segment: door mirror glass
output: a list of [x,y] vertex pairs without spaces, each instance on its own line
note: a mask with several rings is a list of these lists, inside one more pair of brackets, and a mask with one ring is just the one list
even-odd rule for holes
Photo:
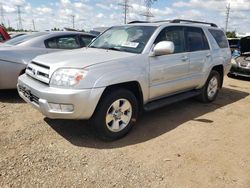
[[174,48],[175,50],[174,43],[171,41],[162,41],[158,43],[157,43],[154,48],[153,51],[154,56],[159,56],[163,55],[172,54],[174,53]]

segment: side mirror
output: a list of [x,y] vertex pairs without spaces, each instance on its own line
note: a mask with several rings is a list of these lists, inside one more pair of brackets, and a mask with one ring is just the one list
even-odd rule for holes
[[153,55],[155,56],[159,56],[163,55],[172,54],[174,53],[174,48],[175,50],[174,43],[171,41],[162,41],[158,43],[157,43],[154,48],[153,51]]

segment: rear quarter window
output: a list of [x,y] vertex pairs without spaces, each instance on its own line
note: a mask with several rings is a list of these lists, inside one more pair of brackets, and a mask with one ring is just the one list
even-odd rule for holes
[[219,30],[217,30],[209,29],[209,31],[214,38],[220,48],[229,48],[228,41],[223,31]]

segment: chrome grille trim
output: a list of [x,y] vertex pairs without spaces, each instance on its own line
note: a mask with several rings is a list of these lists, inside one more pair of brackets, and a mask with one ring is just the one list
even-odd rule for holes
[[30,65],[29,63],[26,69],[26,74],[31,77],[44,83],[49,84],[49,76],[50,68],[48,66],[40,64],[35,62],[31,62]]

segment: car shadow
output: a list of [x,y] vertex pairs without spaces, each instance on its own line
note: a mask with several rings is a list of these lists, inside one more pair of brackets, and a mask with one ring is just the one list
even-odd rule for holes
[[13,89],[14,90],[0,90],[0,102],[7,103],[24,103],[24,100],[19,96],[18,91]]
[[228,77],[236,80],[246,81],[250,81],[250,77],[239,76],[229,75],[228,76]]
[[84,147],[103,149],[119,148],[125,146],[132,145],[144,142],[160,136],[160,135],[165,134],[182,124],[189,121],[195,121],[200,122],[200,125],[208,125],[213,123],[214,119],[202,119],[198,117],[208,113],[216,110],[227,105],[234,103],[248,96],[249,93],[227,88],[223,88],[218,96],[217,100],[212,103],[208,104],[201,103],[193,99],[185,100],[154,111],[143,114],[139,119],[135,126],[130,133],[123,138],[112,142],[105,142],[100,140],[95,136],[95,132],[91,127],[86,121],[58,120],[53,120],[46,118],[44,119],[47,124],[52,127],[55,131],[75,146]]

